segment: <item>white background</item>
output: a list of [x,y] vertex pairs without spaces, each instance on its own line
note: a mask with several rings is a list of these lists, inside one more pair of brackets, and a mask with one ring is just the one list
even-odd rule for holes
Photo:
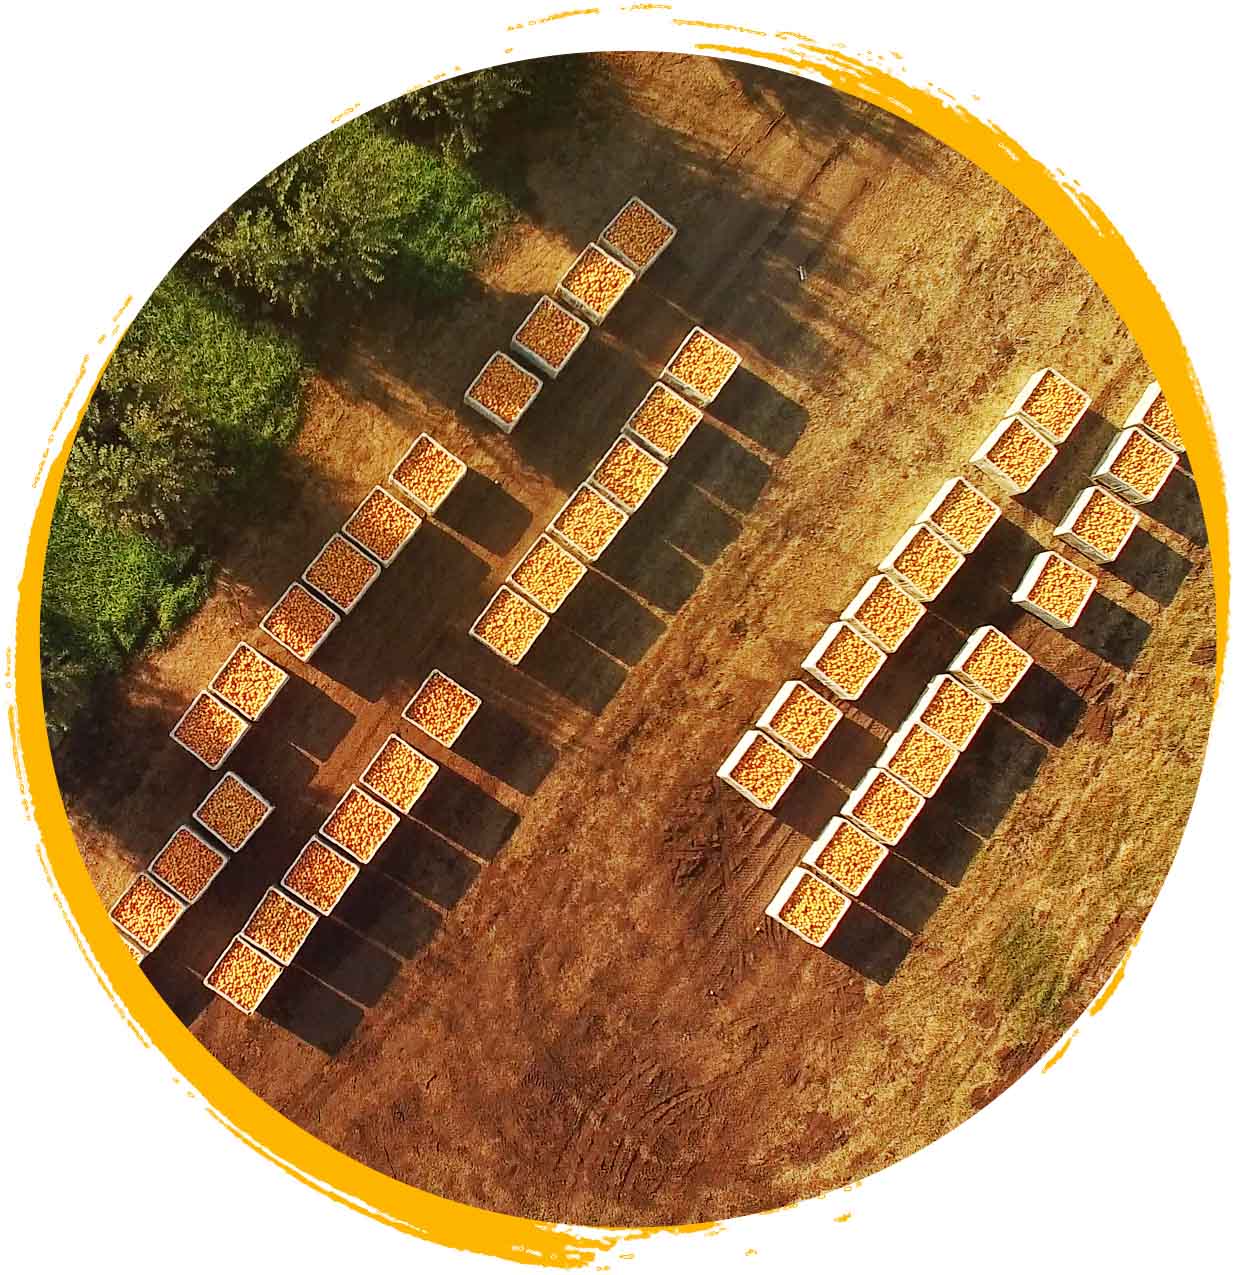
[[[209,6],[28,4],[6,15],[4,252],[5,417],[0,578],[16,581],[35,499],[29,479],[79,365],[128,293],[139,303],[201,228],[231,199],[355,102],[367,108],[442,70],[476,68],[516,42],[503,25],[577,5],[556,0],[385,6],[360,0],[341,6],[216,2]],[[713,1237],[643,1243],[634,1266],[648,1271],[707,1261],[725,1269],[772,1270],[798,1260],[816,1270],[866,1260],[931,1269],[1206,1266],[1237,1259],[1227,1234],[1238,1141],[1230,931],[1237,906],[1239,840],[1232,792],[1242,754],[1239,676],[1228,671],[1202,787],[1184,845],[1120,987],[1105,1013],[1084,1022],[1065,1060],[1045,1075],[1037,1067],[999,1100],[943,1141],[848,1193],[769,1217],[735,1222]],[[185,1271],[358,1262],[457,1271],[500,1266],[419,1243],[328,1202],[250,1152],[214,1121],[157,1052],[139,1047],[78,953],[39,868],[7,767],[0,767],[5,843],[5,1159],[10,1171],[5,1247],[39,1269],[137,1270],[169,1259]],[[1199,373],[1235,491],[1242,465],[1238,438],[1236,120],[1229,79],[1237,74],[1226,6],[1214,3],[1009,5],[705,0],[677,5],[680,15],[797,31],[856,50],[899,50],[915,82],[933,82],[997,121],[1032,153],[1080,181],[1117,225],[1164,295]],[[608,47],[684,48],[695,36],[657,16],[613,22],[606,16],[543,25],[520,53]],[[12,634],[14,592],[0,593],[5,635]]]

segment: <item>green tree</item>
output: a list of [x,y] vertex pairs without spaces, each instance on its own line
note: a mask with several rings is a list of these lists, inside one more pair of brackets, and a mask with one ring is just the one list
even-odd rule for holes
[[168,399],[155,402],[135,398],[122,404],[118,421],[108,423],[108,442],[88,432],[78,438],[70,453],[65,476],[66,492],[88,520],[132,532],[148,532],[169,545],[194,534],[214,502],[224,474],[218,464],[211,426],[190,417]]
[[312,313],[330,286],[368,294],[384,279],[384,265],[398,253],[418,187],[408,144],[379,129],[371,118],[362,117],[322,137],[279,166],[208,228],[193,253],[215,273],[294,315]]
[[536,87],[536,79],[522,64],[503,67],[491,68],[439,82],[397,98],[387,107],[388,118],[397,126],[413,126],[416,130],[428,132],[448,159],[462,164],[482,151],[498,116],[532,95]]

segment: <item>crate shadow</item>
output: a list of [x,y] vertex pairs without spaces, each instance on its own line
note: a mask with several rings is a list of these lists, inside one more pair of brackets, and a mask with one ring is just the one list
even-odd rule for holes
[[782,457],[789,455],[805,430],[809,417],[805,408],[742,365],[737,368],[712,405],[712,414],[737,432],[750,438],[768,450]]
[[952,886],[960,885],[975,858],[986,843],[980,836],[964,827],[946,811],[933,803],[926,804],[895,849],[895,853]]
[[858,898],[869,907],[913,934],[919,934],[947,894],[946,888],[904,858],[891,854],[886,856]]
[[740,513],[749,512],[757,502],[770,476],[770,466],[727,435],[705,417],[691,434],[677,455],[676,463],[681,476]]
[[912,940],[866,908],[855,904],[849,908],[824,946],[823,952],[872,982],[883,985],[891,980],[912,946]]
[[404,820],[392,834],[374,861],[375,868],[447,910],[455,906],[470,888],[479,874],[480,866],[474,859],[468,857],[427,826],[416,821]]
[[[293,964],[326,986],[363,1006],[374,1006],[396,976],[400,967],[397,959],[368,939],[337,921],[334,915],[320,919],[295,957]],[[361,876],[347,892],[346,899],[359,884]]]
[[1154,520],[1180,535],[1197,547],[1202,548],[1208,544],[1207,529],[1195,481],[1186,470],[1177,467],[1170,474],[1161,491],[1154,500],[1143,507],[1143,511]]
[[848,790],[853,789],[878,758],[884,747],[883,742],[875,735],[847,717],[840,720],[812,759],[811,764]]
[[519,814],[490,796],[468,779],[442,767],[414,808],[414,818],[437,833],[482,859],[491,861],[508,841],[519,821]]
[[1070,629],[1064,631],[1066,636],[1085,649],[1121,669],[1129,669],[1134,665],[1151,632],[1151,625],[1127,609],[1107,598],[1097,590],[1091,597],[1077,623]]
[[142,960],[141,968],[157,992],[184,1026],[190,1027],[214,997],[214,993],[203,983],[202,978],[173,957],[163,945]]
[[985,838],[993,834],[1017,799],[1032,783],[1047,754],[1048,748],[996,714],[991,714],[979,731],[969,748],[959,759],[932,801],[965,828]]
[[557,612],[557,618],[594,645],[628,666],[637,665],[667,628],[664,621],[599,572],[588,572]]
[[394,882],[380,872],[364,871],[355,881],[333,912],[333,916],[372,942],[407,960],[417,955],[434,937],[441,924],[440,914],[404,889],[394,886]]
[[677,613],[695,592],[702,578],[702,569],[666,541],[650,537],[643,525],[627,524],[603,553],[597,563],[600,570],[653,606],[669,614]]
[[492,704],[484,702],[454,745],[454,750],[467,760],[524,795],[533,795],[554,766],[559,755],[557,749],[532,732],[515,718]]
[[856,702],[859,709],[895,731],[907,716],[933,676],[944,671],[962,644],[962,634],[934,615],[930,614],[923,618],[895,654],[888,657],[870,684]]
[[326,761],[346,736],[355,720],[354,715],[336,702],[320,688],[300,675],[296,661],[290,660],[289,679],[259,722],[269,730],[321,762]]
[[1034,664],[1028,670],[1008,698],[995,709],[1055,747],[1060,747],[1069,739],[1086,709],[1085,700],[1042,666]]
[[703,566],[710,566],[740,533],[741,523],[697,488],[681,480],[670,470],[630,521],[630,526],[639,528],[642,535],[651,540],[661,537],[676,549]]
[[1088,408],[1065,443],[1059,446],[1056,456],[1028,491],[1015,497],[1017,503],[1050,522],[1058,523],[1079,491],[1090,483],[1090,471],[1102,456],[1115,435],[1114,427],[1096,411]]
[[362,1020],[363,1012],[359,1006],[344,998],[302,969],[290,967],[283,972],[256,1012],[261,1016],[297,1036],[306,1043],[330,1056],[335,1055],[348,1041]]
[[505,555],[515,547],[532,521],[532,513],[501,486],[473,469],[469,468],[436,514],[439,520],[466,538],[499,556]]
[[1140,526],[1136,528],[1118,558],[1102,568],[1163,606],[1167,605],[1173,600],[1193,565],[1190,560],[1164,544]]
[[847,793],[825,776],[808,766],[804,766],[771,812],[774,818],[812,839],[819,834],[832,816],[839,812]]
[[485,562],[449,534],[426,522],[392,566],[386,569],[351,614],[345,617],[314,658],[319,669],[370,702],[376,702],[395,684],[406,684],[409,669],[418,663],[419,654],[456,612],[474,603],[490,570]]
[[991,624],[1001,629],[1012,608],[1011,596],[1034,557],[1042,550],[1042,545],[1015,523],[1002,516],[938,597],[929,604],[929,611],[963,632],[970,632],[981,625]]

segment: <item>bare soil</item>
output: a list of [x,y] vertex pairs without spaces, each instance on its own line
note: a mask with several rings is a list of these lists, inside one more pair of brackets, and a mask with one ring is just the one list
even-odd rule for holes
[[[543,157],[528,170],[528,213],[455,308],[428,316],[391,305],[370,312],[316,377],[307,421],[257,528],[237,536],[212,599],[173,645],[142,663],[119,689],[116,709],[60,763],[75,829],[105,903],[149,860],[214,781],[166,732],[241,637],[253,641],[294,676],[230,761],[278,810],[143,967],[205,1047],[280,1112],[367,1165],[456,1200],[531,1217],[605,1225],[688,1222],[769,1209],[859,1178],[924,1146],[981,1107],[1035,1061],[1102,985],[1142,922],[1175,852],[1196,788],[1212,705],[1213,581],[1192,477],[1179,468],[1072,634],[1055,633],[1007,600],[1150,375],[1107,298],[1045,226],[971,164],[890,117],[779,73],[688,57],[623,54],[602,59],[596,107],[542,137]],[[945,477],[970,472],[966,459],[1032,370],[1052,363],[1095,396],[1092,409],[1031,494],[1001,500],[1005,517],[771,816],[713,781],[721,760]],[[763,919],[763,906],[966,632],[994,622],[1034,653],[1038,665],[982,734],[822,954]],[[465,637],[483,602],[601,454],[691,324],[700,323],[742,352],[744,364],[649,501],[558,615],[519,671]],[[392,729],[442,762],[443,773],[252,1019],[205,993],[200,978]],[[675,221],[679,237],[508,438],[460,407],[463,388],[631,192]],[[469,463],[469,477],[306,667],[256,633],[259,617],[423,428]],[[399,721],[402,706],[434,665],[484,697],[484,708],[451,754]]]

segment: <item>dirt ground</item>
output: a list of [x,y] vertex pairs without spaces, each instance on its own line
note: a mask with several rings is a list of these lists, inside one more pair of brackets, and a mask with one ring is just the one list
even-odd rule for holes
[[[165,733],[240,637],[289,667],[293,679],[229,764],[277,804],[276,814],[143,966],[201,1043],[274,1107],[332,1145],[395,1177],[460,1201],[532,1217],[604,1225],[689,1222],[773,1208],[862,1177],[926,1145],[986,1103],[1032,1064],[1100,988],[1140,926],[1176,849],[1197,783],[1212,705],[1214,591],[1193,479],[1179,468],[1072,634],[1058,634],[1008,603],[1009,594],[1150,376],[1111,305],[1049,231],[979,170],[897,121],[782,74],[684,56],[609,56],[609,84],[590,113],[554,133],[528,177],[533,208],[450,316],[375,312],[316,379],[307,426],[284,468],[270,524],[238,538],[213,598],[180,638],[127,679],[116,712],[61,763],[76,833],[106,903],[151,856],[213,782]],[[712,779],[723,757],[941,482],[956,473],[1031,371],[1050,362],[1092,392],[1093,409],[1028,496],[1000,499],[1006,516],[773,814],[762,814]],[[989,724],[822,955],[763,918],[767,900],[966,632],[995,622],[1035,654],[1037,667]],[[601,454],[683,334],[698,321],[741,351],[745,362],[659,488],[516,671],[465,636],[484,600]],[[442,776],[251,1020],[204,992],[200,978],[391,729],[440,760]],[[673,246],[508,438],[459,406],[468,381],[626,196],[637,190],[681,227]],[[468,461],[470,477],[306,668],[257,633],[257,619],[422,428]],[[452,754],[398,723],[401,706],[434,665],[483,695],[485,708]]]

